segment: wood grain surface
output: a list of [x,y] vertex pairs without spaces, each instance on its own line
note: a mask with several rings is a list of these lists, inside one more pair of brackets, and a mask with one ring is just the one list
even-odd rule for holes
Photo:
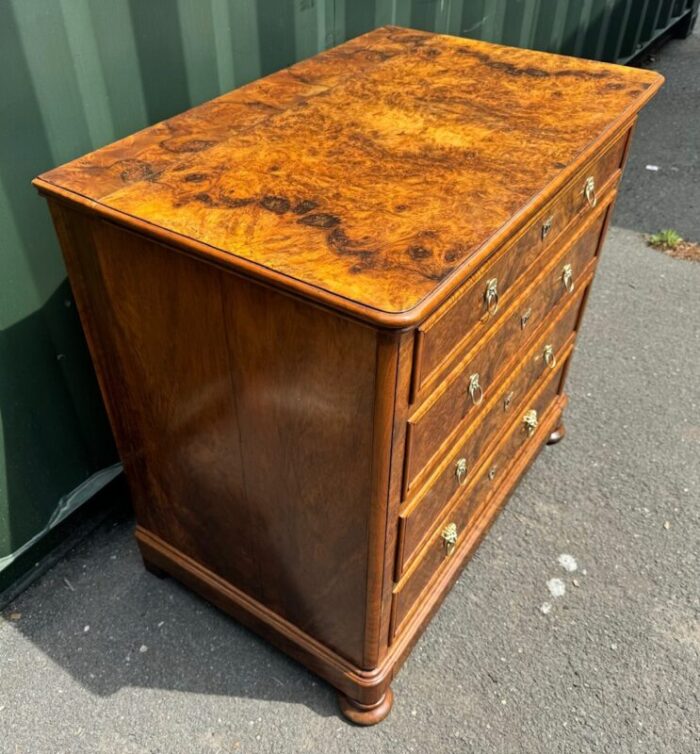
[[[479,515],[493,498],[495,506],[499,505],[499,491],[502,496],[504,482],[520,456],[530,444],[537,446],[543,438],[539,432],[531,437],[524,425],[521,414],[514,419],[496,450],[484,461],[466,491],[441,521],[436,522],[434,534],[421,556],[397,584],[395,588],[394,618],[393,622],[394,632],[399,631],[408,611],[418,603],[418,598],[430,581],[443,567],[447,566],[452,555],[447,556],[441,534],[446,524],[455,522],[458,534],[457,549],[463,540],[469,540],[473,530],[478,528]],[[540,421],[556,407],[560,367],[556,373],[546,376],[546,380],[528,400],[527,408],[536,410]]]
[[[42,175],[34,181],[49,203],[115,437],[133,494],[139,547],[149,570],[173,575],[326,679],[341,692],[341,711],[354,722],[374,725],[391,709],[390,681],[524,471],[546,441],[561,435],[564,382],[637,112],[663,82],[659,74],[386,26]],[[460,530],[455,548],[447,557],[441,532],[450,521]],[[523,426],[524,410],[537,409],[539,427]],[[496,281],[499,306],[484,293]],[[596,199],[583,187],[595,178]],[[483,404],[471,378],[478,373]],[[467,472],[454,476],[458,458]]]
[[391,332],[381,350],[377,330],[176,253],[110,224],[57,205],[52,210],[131,493],[139,526],[232,584],[283,619],[360,667],[376,665],[378,633],[377,607],[368,606],[368,580],[384,568],[384,528],[372,529],[374,518],[385,520],[386,479],[381,478],[379,458],[390,457],[374,424],[379,406],[393,416],[394,375],[386,365],[388,385],[378,385],[381,352],[389,364],[398,347]]
[[135,217],[142,226],[161,229],[186,246],[197,243],[197,252],[280,285],[298,288],[339,308],[395,326],[411,322],[442,301],[467,274],[478,252],[487,252],[557,190],[612,132],[626,124],[663,81],[657,73],[386,26],[42,175],[35,183],[42,191],[74,199],[126,224]]

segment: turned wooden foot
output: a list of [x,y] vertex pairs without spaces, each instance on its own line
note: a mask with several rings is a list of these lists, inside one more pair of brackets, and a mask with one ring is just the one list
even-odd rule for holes
[[155,576],[161,579],[165,579],[168,574],[159,567],[151,562],[143,558],[143,563],[146,570]]
[[393,705],[393,692],[389,687],[380,701],[372,705],[364,705],[357,702],[340,693],[338,695],[338,701],[341,712],[346,718],[357,725],[368,726],[377,724],[387,717]]
[[547,445],[554,445],[561,441],[566,435],[566,430],[564,425],[561,421],[557,426],[552,432],[546,442]]

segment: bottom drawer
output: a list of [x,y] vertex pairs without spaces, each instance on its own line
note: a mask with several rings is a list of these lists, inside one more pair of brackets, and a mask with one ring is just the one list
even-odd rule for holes
[[443,564],[447,563],[462,539],[468,535],[480,511],[487,507],[505,479],[509,468],[534,435],[540,419],[557,398],[562,370],[571,353],[571,347],[561,360],[559,367],[549,375],[528,400],[520,415],[507,429],[503,438],[492,454],[487,458],[474,475],[470,483],[451,510],[436,528],[429,542],[414,565],[395,587],[392,624],[394,634],[399,630],[409,612]]

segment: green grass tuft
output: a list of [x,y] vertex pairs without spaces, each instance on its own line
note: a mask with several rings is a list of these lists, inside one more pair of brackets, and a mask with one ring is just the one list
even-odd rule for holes
[[683,242],[683,238],[674,229],[665,229],[649,236],[648,241],[651,246],[669,249],[675,249]]

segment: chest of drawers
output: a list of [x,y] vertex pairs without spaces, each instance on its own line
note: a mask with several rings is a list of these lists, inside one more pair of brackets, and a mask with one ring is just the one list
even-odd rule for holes
[[379,722],[392,707],[391,680],[523,472],[544,444],[563,436],[564,381],[637,113],[662,82],[654,73],[395,28],[382,28],[46,173],[34,182],[49,204],[132,495],[138,544],[148,569],[175,577],[312,669],[339,690],[343,714],[360,724]]

